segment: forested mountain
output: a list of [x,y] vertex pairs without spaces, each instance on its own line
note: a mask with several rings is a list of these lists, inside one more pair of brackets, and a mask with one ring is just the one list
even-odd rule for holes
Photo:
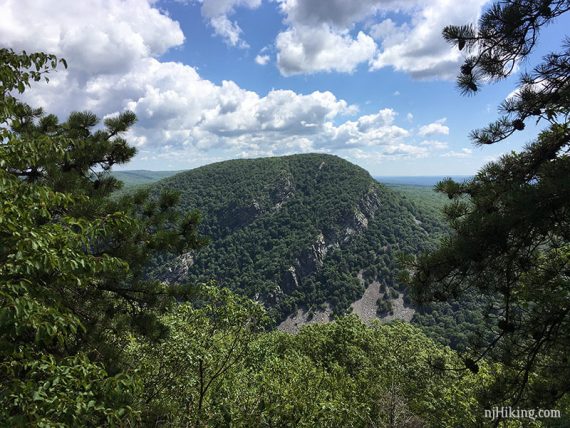
[[397,253],[417,253],[428,248],[445,231],[442,221],[407,198],[376,182],[365,170],[335,156],[318,154],[306,154],[283,157],[227,161],[198,168],[163,180],[151,187],[151,194],[167,189],[181,192],[180,209],[185,211],[198,210],[203,214],[201,232],[210,239],[210,244],[199,251],[175,257],[164,256],[154,261],[151,274],[169,282],[204,282],[212,280],[264,303],[271,308],[278,319],[282,319],[299,307],[317,307],[329,303],[336,314],[345,313],[352,302],[360,298],[368,284],[378,280],[388,300],[396,298],[403,289],[397,282]]
[[122,182],[125,187],[128,188],[135,186],[144,185],[152,183],[164,178],[169,177],[178,173],[180,171],[161,171],[139,170],[125,170],[123,171],[113,171],[111,175]]
[[[477,146],[498,144],[534,122],[546,125],[523,150],[502,155],[463,183],[447,179],[437,184],[438,196],[404,185],[386,187],[376,182],[364,170],[334,156],[315,154],[221,162],[121,192],[121,185],[111,170],[132,160],[137,151],[131,141],[138,115],[127,109],[100,119],[93,111],[71,112],[64,120],[18,98],[68,61],[52,53],[0,50],[0,427],[399,427],[570,427],[570,88],[570,47],[567,41],[520,77],[519,87],[501,106],[502,118],[470,134]],[[474,94],[486,83],[505,79],[530,58],[541,28],[570,10],[569,1],[498,0],[483,13],[477,25],[447,26],[442,35],[466,55],[457,80],[462,92]],[[335,322],[304,326],[293,335],[275,328],[298,316],[301,307],[305,318],[332,314]],[[413,322],[368,322],[359,311],[370,302],[385,321],[400,317]],[[479,329],[473,342],[465,336],[473,325]]]

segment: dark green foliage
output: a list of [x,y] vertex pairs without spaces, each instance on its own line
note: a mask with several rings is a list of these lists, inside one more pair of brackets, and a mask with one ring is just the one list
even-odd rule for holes
[[[519,153],[511,153],[484,167],[473,179],[461,184],[446,179],[437,188],[452,200],[445,212],[454,233],[444,241],[439,249],[410,263],[413,274],[411,281],[416,298],[421,302],[462,298],[466,292],[473,296],[484,295],[492,307],[489,313],[491,324],[487,335],[480,336],[465,360],[468,369],[474,371],[483,356],[489,356],[505,365],[487,396],[490,401],[500,398],[510,405],[524,403],[530,406],[549,406],[568,399],[570,368],[567,357],[570,352],[570,284],[569,280],[570,268],[570,135],[568,117],[570,110],[570,46],[566,41],[561,51],[548,54],[532,72],[523,74],[516,94],[501,105],[504,116],[486,128],[473,132],[472,137],[476,144],[493,144],[502,141],[518,130],[531,118],[546,125],[537,138]],[[497,79],[508,75],[516,61],[523,59],[531,52],[541,27],[570,8],[568,1],[519,1],[498,1],[482,16],[478,30],[452,27],[446,28],[444,36],[456,42],[464,39],[473,54],[465,63],[472,68],[459,79],[464,88],[481,79]]]
[[189,211],[197,209],[204,213],[200,231],[211,239],[211,244],[193,255],[193,265],[180,271],[181,260],[166,256],[155,260],[152,274],[172,281],[204,282],[212,280],[267,303],[278,318],[282,318],[301,305],[310,306],[328,301],[338,315],[347,310],[350,304],[362,295],[363,287],[357,276],[361,271],[366,284],[376,279],[391,287],[396,286],[396,253],[401,252],[417,252],[428,247],[444,230],[440,220],[433,218],[420,207],[375,182],[366,171],[334,156],[311,154],[276,158],[230,161],[209,165],[165,179],[151,188],[152,193],[168,188],[181,192],[181,208]]
[[477,91],[483,80],[497,80],[505,78],[512,73],[518,62],[528,56],[535,46],[539,35],[540,29],[562,14],[570,10],[570,4],[565,0],[517,0],[513,1],[497,1],[482,15],[477,28],[471,25],[455,26],[449,26],[444,29],[443,36],[446,40],[467,52],[467,56],[458,78],[459,87],[465,93],[472,93]]
[[[384,298],[379,298],[377,302],[377,314],[382,317],[389,315],[393,315],[393,306],[391,301]],[[384,297],[386,296],[385,294]]]
[[88,343],[97,339],[83,316],[91,311],[95,302],[88,300],[101,277],[125,277],[128,268],[121,260],[111,257],[96,257],[84,252],[90,241],[104,238],[105,234],[117,227],[128,226],[124,217],[117,215],[100,222],[64,215],[57,221],[53,221],[54,212],[64,213],[78,201],[69,195],[54,192],[47,187],[27,184],[0,169],[0,379],[0,418],[10,426],[50,425],[61,424],[65,426],[96,425],[115,422],[132,413],[129,404],[136,386],[131,377],[119,374],[111,377],[99,359],[91,359],[88,355],[93,349]]
[[461,363],[457,355],[426,337],[417,327],[404,323],[366,327],[354,317],[342,317],[332,324],[305,327],[295,336],[278,332],[256,333],[255,329],[263,311],[260,305],[213,287],[206,287],[202,304],[184,304],[163,318],[173,333],[169,339],[159,343],[132,342],[126,353],[146,372],[143,421],[148,427],[161,423],[170,426],[221,426],[254,427],[289,426],[312,427],[359,427],[382,426],[412,427],[423,426],[478,426],[483,420],[483,414],[475,399],[477,393],[488,385],[490,380],[488,367],[482,362],[478,375],[444,371]]
[[127,162],[135,152],[121,135],[137,120],[132,112],[125,112],[105,120],[102,128],[94,130],[99,120],[91,112],[72,113],[66,122],[16,101],[8,91],[25,89],[30,80],[39,80],[43,73],[57,64],[57,58],[43,54],[19,54],[0,48],[0,376],[0,421],[9,426],[89,426],[116,425],[136,420],[137,411],[132,404],[140,386],[133,372],[126,373],[121,356],[126,341],[139,334],[156,341],[168,333],[153,311],[162,311],[173,303],[177,289],[144,279],[141,269],[151,251],[183,251],[201,243],[196,231],[196,217],[190,215],[180,223],[173,208],[178,196],[171,192],[160,197],[156,209],[145,213],[137,206],[145,203],[144,195],[136,195],[119,202],[109,200],[108,195],[120,185],[107,172],[113,165]]
[[455,299],[439,302],[432,302],[422,305],[415,305],[410,296],[404,296],[404,302],[416,309],[412,322],[421,326],[428,336],[461,352],[467,351],[471,345],[478,343],[487,343],[491,338],[496,315],[492,299],[487,296],[468,292]]
[[115,165],[126,163],[137,151],[128,145],[122,134],[136,122],[134,113],[127,111],[115,117],[106,119],[104,129],[94,130],[99,121],[97,117],[90,112],[72,112],[67,121],[61,124],[53,114],[46,116],[41,109],[33,109],[23,104],[18,104],[13,115],[9,119],[12,136],[27,145],[27,157],[20,159],[14,156],[10,159],[9,172],[31,183],[39,183],[48,185],[55,190],[63,192],[68,191],[81,192],[89,196],[105,196],[119,187],[118,182],[106,172]]
[[[89,199],[80,191],[74,195],[58,192],[49,186],[58,175],[58,168],[52,163],[65,158],[65,141],[50,141],[47,137],[24,132],[21,117],[32,110],[18,102],[8,93],[14,89],[23,92],[31,79],[36,81],[59,62],[55,57],[43,54],[17,54],[10,50],[0,49],[0,304],[0,420],[8,426],[71,426],[115,423],[132,413],[129,403],[137,384],[123,374],[109,375],[100,360],[89,358],[89,348],[80,345],[88,330],[78,308],[82,296],[88,295],[100,279],[108,276],[121,277],[127,273],[127,266],[115,257],[97,257],[86,251],[92,242],[97,242],[116,229],[129,227],[128,219],[118,213],[105,218],[82,218],[71,214]],[[48,127],[54,118],[45,118],[40,126]],[[83,308],[87,309],[89,301],[81,301]]]

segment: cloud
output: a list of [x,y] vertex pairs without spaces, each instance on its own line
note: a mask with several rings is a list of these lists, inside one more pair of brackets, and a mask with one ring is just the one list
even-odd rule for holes
[[373,70],[392,66],[395,70],[407,72],[417,78],[451,78],[456,75],[461,55],[457,48],[452,48],[442,39],[441,32],[446,25],[454,24],[459,25],[476,22],[484,5],[489,0],[478,0],[463,2],[456,2],[449,0],[436,0],[428,2],[417,2],[417,7],[409,13],[410,21],[398,25],[388,18],[372,26],[371,33],[379,43],[381,47],[371,66]]
[[231,46],[245,48],[249,46],[241,37],[242,31],[237,22],[231,21],[229,17],[234,14],[236,9],[240,7],[251,9],[257,9],[261,4],[261,0],[201,0],[202,4],[201,10],[202,16],[206,18],[213,29],[216,35],[222,37],[227,44]]
[[282,75],[287,76],[298,74],[335,71],[340,72],[352,73],[360,63],[372,61],[377,48],[376,44],[370,36],[361,31],[354,36],[348,31],[353,21],[362,18],[370,13],[370,8],[377,1],[367,1],[349,2],[341,0],[318,0],[309,2],[296,0],[280,0],[280,8],[285,17],[288,28],[277,35],[275,44],[277,49],[277,65]]
[[255,62],[259,65],[267,65],[270,60],[270,56],[268,55],[258,54],[255,58]]
[[435,150],[442,150],[448,148],[448,143],[435,140],[425,140],[421,142],[420,143],[421,146],[425,146]]
[[319,91],[303,94],[288,90],[273,90],[262,95],[245,89],[232,81],[212,82],[202,77],[194,67],[175,62],[163,62],[158,57],[169,49],[180,45],[185,40],[178,23],[159,11],[151,0],[89,0],[82,2],[55,0],[41,2],[0,0],[0,5],[5,12],[0,18],[0,40],[17,49],[50,51],[68,59],[69,69],[52,73],[49,84],[35,84],[25,95],[25,101],[65,118],[71,111],[89,109],[101,117],[129,109],[135,112],[139,120],[127,137],[139,150],[139,158],[168,164],[185,162],[192,166],[224,158],[273,155],[310,151],[329,151],[372,150],[386,157],[423,157],[429,148],[408,143],[411,131],[396,124],[397,112],[388,107],[359,117],[357,107],[327,91]]
[[[223,81],[220,86],[200,77],[193,67],[175,63],[162,63],[150,58],[147,64],[122,77],[119,81],[110,80],[99,88],[98,99],[105,100],[106,94],[113,94],[109,89],[114,87],[114,95],[126,100],[125,104],[116,106],[117,110],[126,107],[134,111],[140,119],[134,135],[145,135],[144,146],[150,148],[160,148],[167,144],[171,146],[171,150],[184,150],[190,146],[200,150],[221,149],[234,153],[253,152],[277,153],[280,149],[306,148],[309,141],[317,141],[328,128],[332,120],[355,112],[355,108],[338,99],[331,92],[315,92],[308,94],[300,94],[287,90],[274,90],[262,96],[242,88],[232,81]],[[107,99],[104,103],[111,107],[112,99]]]
[[392,145],[384,149],[362,150],[364,149],[352,149],[347,151],[347,157],[351,158],[357,161],[379,161],[387,159],[392,159],[396,158],[401,159],[405,159],[424,158],[429,156],[429,151],[425,148],[402,143],[396,145]]
[[238,46],[246,49],[249,45],[240,38],[242,31],[236,22],[231,22],[226,15],[221,15],[210,18],[210,24],[214,30],[215,34],[219,35],[224,39],[226,43],[232,46]]
[[449,127],[443,124],[448,120],[445,117],[427,125],[421,126],[418,132],[418,135],[423,136],[428,136],[440,134],[441,135],[449,135]]
[[288,21],[296,24],[309,25],[317,25],[325,23],[333,27],[342,28],[346,28],[359,21],[374,14],[379,11],[390,11],[403,10],[413,6],[416,2],[412,0],[359,0],[355,1],[337,0],[314,0],[310,1],[296,0],[280,0],[280,6],[281,10],[286,16]]
[[[459,3],[448,0],[435,0],[428,2],[417,0],[361,0],[357,1],[335,0],[278,0],[288,28],[277,36],[278,66],[283,75],[324,71],[352,72],[360,63],[368,63],[371,70],[389,67],[412,74],[415,78],[450,78],[455,75],[461,57],[458,50],[449,46],[441,36],[441,31],[447,24],[463,24],[477,21],[483,5],[489,0],[477,0]],[[360,47],[356,57],[345,58],[346,46]],[[333,60],[324,59],[340,60],[343,65],[336,67]],[[398,17],[397,22],[387,15]],[[368,38],[375,39],[374,45]]]
[[325,138],[321,143],[333,148],[352,147],[379,146],[384,146],[387,151],[401,145],[406,137],[410,135],[409,131],[403,128],[394,125],[394,120],[397,114],[393,109],[385,108],[374,114],[366,115],[360,117],[355,121],[347,121],[336,127],[331,123],[325,125]]
[[325,24],[317,27],[309,27],[301,26],[292,28],[279,34],[276,40],[278,66],[281,73],[286,76],[304,73],[326,72],[335,71],[352,73],[359,64],[365,61],[371,60],[376,50],[376,44],[371,37],[360,31],[354,40],[349,34],[336,32]]
[[65,57],[77,78],[85,79],[88,75],[99,74],[113,74],[128,71],[141,58],[158,57],[172,47],[180,45],[184,42],[184,36],[177,22],[162,14],[148,2],[144,0],[94,0],[70,1],[46,0],[39,2],[32,0],[1,0],[0,5],[2,12],[0,16],[0,45],[8,46],[16,50],[45,51]]
[[452,151],[445,153],[440,156],[444,157],[461,158],[466,158],[471,157],[472,153],[473,153],[472,149],[467,148],[463,148],[459,151]]

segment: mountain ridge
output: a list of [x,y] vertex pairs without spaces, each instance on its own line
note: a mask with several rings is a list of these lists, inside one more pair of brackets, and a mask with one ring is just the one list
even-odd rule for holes
[[347,312],[353,302],[361,298],[367,285],[376,280],[382,281],[386,293],[401,286],[397,283],[396,252],[416,253],[427,248],[443,228],[440,221],[431,217],[408,200],[375,181],[366,170],[336,156],[320,154],[302,154],[280,157],[223,161],[180,173],[150,186],[151,192],[157,193],[162,189],[178,190],[181,194],[181,210],[200,210],[204,215],[200,231],[211,239],[211,244],[199,252],[180,256],[165,256],[155,262],[151,269],[153,275],[167,282],[203,282],[213,280],[262,302],[272,310],[277,320],[281,320],[301,307],[320,307],[328,303],[336,315]]
[[[113,170],[110,174],[124,183],[127,187],[142,184],[148,184],[185,172],[202,167],[202,166],[185,170],[148,170],[144,169],[128,170]],[[469,175],[456,175],[452,174],[442,175],[410,176],[382,176],[370,174],[374,179],[379,182],[386,185],[402,185],[428,187],[432,187],[443,179],[449,177],[457,181],[462,181],[473,177]],[[243,160],[256,159],[263,159],[261,158],[249,158]],[[214,164],[226,161],[212,163]],[[206,166],[213,164],[203,165]]]

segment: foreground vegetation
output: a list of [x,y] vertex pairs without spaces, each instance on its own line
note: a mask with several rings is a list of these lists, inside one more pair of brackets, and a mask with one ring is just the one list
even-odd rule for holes
[[135,153],[121,136],[136,119],[130,112],[106,120],[104,130],[91,132],[98,120],[89,113],[73,113],[65,123],[17,102],[7,91],[17,88],[23,91],[28,80],[42,78],[41,72],[25,74],[32,65],[45,73],[57,60],[44,54],[26,55],[2,49],[3,113],[1,164],[1,238],[0,387],[0,418],[10,426],[79,426],[130,425],[211,426],[412,426],[441,424],[454,427],[460,421],[482,420],[477,396],[495,369],[484,366],[477,375],[446,370],[461,363],[457,354],[427,338],[420,330],[404,323],[368,328],[350,316],[329,325],[309,327],[296,336],[266,331],[268,316],[259,304],[214,285],[176,287],[145,279],[143,267],[153,252],[194,250],[204,244],[197,232],[197,217],[193,214],[181,218],[173,208],[178,198],[169,190],[153,201],[136,194],[119,201],[107,197],[119,184],[105,173],[113,164],[125,162]]
[[119,201],[106,197],[120,185],[105,172],[114,164],[126,162],[135,153],[121,136],[136,120],[130,112],[106,120],[104,129],[92,132],[98,120],[90,113],[73,113],[65,123],[18,102],[9,91],[23,91],[30,79],[38,80],[57,63],[57,58],[42,54],[22,54],[1,50],[3,146],[0,161],[1,281],[0,346],[0,419],[10,426],[190,425],[279,426],[368,426],[443,421],[450,426],[467,415],[477,418],[475,396],[483,375],[465,377],[443,370],[459,358],[451,351],[431,341],[415,328],[404,324],[367,328],[351,317],[328,326],[308,328],[297,336],[264,332],[268,317],[260,305],[217,286],[168,286],[145,278],[143,267],[153,252],[179,252],[198,248],[205,243],[197,233],[197,215],[180,216],[173,210],[178,196],[168,190],[152,201],[137,193]]
[[183,304],[163,319],[174,333],[170,339],[159,344],[140,342],[132,346],[127,353],[145,370],[143,399],[147,406],[141,415],[142,420],[153,424],[157,421],[176,426],[287,426],[360,427],[391,426],[398,427],[475,425],[484,419],[476,398],[491,376],[491,369],[486,367],[477,375],[454,372],[445,369],[460,365],[457,354],[427,338],[420,330],[406,323],[366,327],[355,317],[342,318],[331,324],[306,327],[297,335],[276,332],[255,334],[256,322],[260,320],[259,308],[249,303],[244,306],[236,304],[242,299],[220,289],[206,289],[207,298],[198,305]]
[[[487,296],[492,304],[489,311],[494,321],[487,335],[474,342],[465,359],[465,366],[476,373],[480,361],[488,357],[502,362],[506,370],[495,379],[492,394],[503,396],[512,404],[530,407],[548,407],[567,399],[570,388],[570,366],[567,361],[570,350],[570,136],[569,120],[570,103],[570,44],[566,38],[558,50],[550,53],[531,71],[522,73],[518,90],[501,104],[500,110],[503,116],[488,126],[470,134],[476,145],[498,144],[533,123],[543,126],[536,139],[518,153],[510,153],[487,165],[472,179],[462,184],[446,179],[437,188],[452,201],[444,210],[453,233],[436,251],[407,261],[412,274],[407,281],[413,288],[416,300],[420,302],[446,301],[474,293]],[[498,1],[482,16],[478,26],[449,26],[444,31],[444,37],[467,54],[457,82],[464,93],[475,94],[483,83],[506,78],[533,51],[542,28],[570,9],[569,1],[519,1]]]
[[[510,116],[473,136],[481,143],[493,143],[522,128],[527,117],[541,117],[549,125],[523,153],[507,155],[463,185],[447,181],[439,187],[454,201],[445,211],[455,233],[435,252],[407,260],[411,269],[408,279],[419,302],[459,298],[466,288],[489,297],[497,325],[479,346],[460,354],[432,340],[414,325],[399,323],[366,327],[353,317],[340,317],[332,324],[306,327],[296,336],[267,331],[268,316],[260,304],[215,284],[169,286],[147,277],[145,269],[148,258],[200,249],[205,243],[198,230],[199,216],[175,210],[179,196],[169,188],[149,199],[139,192],[119,200],[107,197],[120,186],[107,172],[113,165],[127,162],[136,153],[122,136],[137,119],[129,111],[105,120],[101,129],[94,114],[73,113],[65,122],[18,102],[12,93],[25,91],[30,81],[39,81],[60,62],[55,57],[41,53],[27,54],[0,48],[0,420],[6,426],[356,426],[361,427],[478,426],[488,423],[482,410],[505,405],[558,407],[564,415],[557,426],[568,426],[568,359],[568,237],[569,184],[568,131],[568,51],[553,55],[524,80],[521,92],[504,106]],[[532,2],[501,2],[482,17],[481,29],[449,28],[445,34],[462,48],[478,49],[462,70],[461,84],[468,90],[477,90],[478,78],[503,77],[506,64],[530,53],[536,29],[570,8],[564,1]],[[546,426],[550,421],[509,421],[504,426]],[[499,44],[492,26],[502,28]]]

